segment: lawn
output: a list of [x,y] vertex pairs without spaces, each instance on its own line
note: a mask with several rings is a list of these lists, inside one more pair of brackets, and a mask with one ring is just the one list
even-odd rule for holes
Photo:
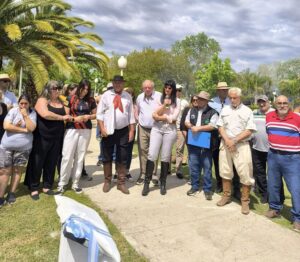
[[[32,201],[27,190],[23,185],[20,185],[17,195],[17,202],[13,205],[6,205],[0,209],[0,223],[1,227],[0,240],[1,244],[0,255],[0,261],[28,261],[32,262],[37,261],[53,261],[57,261],[58,257],[60,230],[61,226],[56,211],[56,204],[53,197],[43,194],[40,195],[40,201]],[[84,194],[78,195],[70,190],[65,195],[96,210],[107,225],[112,236],[118,247],[122,260],[130,262],[135,261],[147,261],[147,259],[138,254],[130,245],[115,226],[111,223],[105,214],[86,196]]]

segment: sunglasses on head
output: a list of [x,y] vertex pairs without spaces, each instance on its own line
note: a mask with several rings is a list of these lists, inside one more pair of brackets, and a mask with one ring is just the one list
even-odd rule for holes
[[11,81],[7,79],[2,79],[4,80],[0,80],[1,82],[8,83]]
[[176,89],[177,92],[182,92],[182,90],[180,89]]

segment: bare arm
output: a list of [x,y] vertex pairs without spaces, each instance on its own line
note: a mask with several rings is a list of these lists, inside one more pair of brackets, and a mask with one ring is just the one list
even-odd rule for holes
[[25,128],[14,125],[8,121],[4,121],[3,128],[4,126],[4,129],[10,132],[23,133],[28,133],[28,131],[26,127]]
[[71,117],[68,115],[63,116],[61,115],[56,114],[48,110],[48,103],[47,99],[43,98],[39,98],[37,101],[36,106],[35,104],[35,109],[40,116],[48,120],[58,120],[62,121],[70,119]]
[[36,123],[33,122],[30,118],[26,109],[21,109],[20,111],[22,115],[25,122],[26,128],[28,132],[32,132],[34,131],[36,127]]

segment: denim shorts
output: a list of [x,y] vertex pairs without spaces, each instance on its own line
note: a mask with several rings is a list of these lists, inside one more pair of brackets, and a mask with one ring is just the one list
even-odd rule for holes
[[28,150],[18,151],[5,149],[0,147],[0,168],[5,168],[13,166],[25,167],[27,164],[31,150],[32,149]]

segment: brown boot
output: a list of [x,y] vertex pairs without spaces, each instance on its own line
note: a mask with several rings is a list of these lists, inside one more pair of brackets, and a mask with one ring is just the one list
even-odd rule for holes
[[223,190],[223,194],[221,200],[217,202],[217,206],[223,206],[230,203],[231,201],[231,180],[223,179],[222,178]]
[[112,162],[106,162],[108,163],[103,163],[103,167],[104,173],[105,178],[103,188],[103,192],[105,193],[109,192],[111,188],[112,172]]
[[126,178],[126,169],[125,165],[120,164],[116,164],[116,170],[118,174],[118,182],[117,189],[121,191],[121,192],[125,194],[129,194],[130,193],[128,189],[127,189],[125,184]]
[[250,211],[249,206],[250,200],[250,196],[249,198],[250,194],[251,186],[246,185],[242,184],[242,188],[241,203],[241,213],[247,215],[248,215]]

